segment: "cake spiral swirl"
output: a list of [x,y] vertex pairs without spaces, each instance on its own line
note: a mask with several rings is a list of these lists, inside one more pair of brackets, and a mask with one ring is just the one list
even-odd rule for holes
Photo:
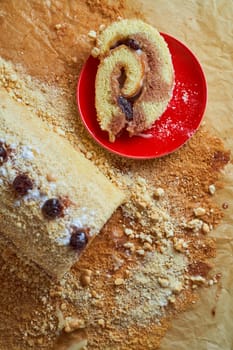
[[100,63],[98,67],[95,84],[95,103],[98,119],[101,129],[108,132],[110,141],[114,142],[117,136],[126,128],[130,136],[137,135],[150,127],[164,112],[171,98],[174,82],[174,73],[172,61],[169,50],[165,41],[156,29],[140,20],[134,19],[125,19],[113,23],[101,32],[99,34],[96,41],[96,46],[93,51],[93,56],[100,58]]

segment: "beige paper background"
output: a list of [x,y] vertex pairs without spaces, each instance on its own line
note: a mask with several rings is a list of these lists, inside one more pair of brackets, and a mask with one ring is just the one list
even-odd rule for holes
[[[144,0],[143,5],[148,21],[160,30],[177,38],[188,46],[198,58],[206,75],[208,87],[208,103],[204,120],[212,132],[223,139],[227,148],[233,150],[233,23],[233,1],[221,0],[186,1],[182,0]],[[213,233],[217,240],[218,253],[215,270],[222,273],[221,286],[209,289],[203,289],[200,294],[200,301],[190,310],[182,314],[172,323],[172,327],[168,332],[161,345],[161,350],[170,350],[174,349],[185,350],[233,350],[233,344],[233,180],[233,166],[229,165],[225,170],[225,187],[217,194],[216,199],[220,204],[226,201],[229,205],[229,209],[225,211],[225,216],[223,222]],[[214,308],[215,316],[211,315]]]
[[[227,148],[233,150],[233,33],[233,0],[136,0],[135,3],[140,3],[148,21],[160,30],[175,37],[187,45],[199,59],[204,69],[208,85],[208,103],[204,120],[212,132],[223,139]],[[217,287],[201,290],[200,295],[200,301],[190,310],[182,314],[172,323],[172,327],[162,342],[161,350],[185,349],[198,350],[233,350],[233,214],[233,165],[231,164],[225,170],[225,188],[218,192],[215,198],[221,204],[226,201],[230,206],[225,212],[225,216],[223,222],[213,234],[217,237],[218,252],[215,271],[222,273],[221,284]],[[4,34],[6,46],[2,45],[2,50],[6,59],[11,59],[12,51],[17,62],[32,62],[39,67],[39,62],[56,62],[58,54],[57,42],[53,43],[52,30],[47,33],[42,46],[44,50],[39,50],[41,41],[41,34],[47,27],[39,26],[40,32],[34,32],[32,23],[28,22],[26,27],[15,19],[14,26],[10,25],[9,39],[7,35],[7,29]],[[56,72],[63,74],[63,54],[74,54],[78,43],[65,40],[59,44],[61,60],[57,61]],[[78,11],[78,1],[62,0],[66,4],[67,10],[65,14],[58,11],[54,12],[52,20],[49,15],[42,20],[51,27],[69,13],[69,7]],[[16,1],[0,0],[0,25],[2,16],[6,16],[1,11],[1,4],[20,4],[22,17],[24,17],[23,7],[38,3],[42,4],[46,2],[41,0],[20,0]],[[41,65],[42,75],[46,76],[51,71],[50,67]],[[24,45],[31,48],[26,52],[29,56],[31,52],[32,57],[25,57],[24,51],[19,51],[18,46],[24,49]],[[83,30],[83,34],[92,28],[91,19]],[[216,307],[216,315],[212,315],[212,309]],[[17,31],[22,35],[22,39],[17,37]],[[35,36],[35,39],[31,45],[30,39]],[[78,44],[82,47],[81,38]],[[114,3],[114,0],[109,0],[109,3]],[[60,2],[53,0],[53,4]],[[131,4],[134,0],[127,0]],[[76,19],[72,17],[74,24]],[[36,15],[34,21],[38,20]]]

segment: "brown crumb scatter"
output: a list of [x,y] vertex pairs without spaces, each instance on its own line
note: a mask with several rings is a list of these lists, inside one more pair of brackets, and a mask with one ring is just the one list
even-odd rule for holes
[[[3,18],[5,24],[1,39],[6,42],[7,52],[1,52],[0,67],[0,87],[6,89],[12,97],[32,110],[57,133],[66,138],[89,159],[114,183],[126,192],[127,200],[115,213],[89,248],[61,281],[53,281],[41,270],[15,254],[13,246],[0,235],[0,323],[1,327],[0,349],[92,350],[125,349],[138,350],[157,349],[172,317],[197,301],[195,289],[218,282],[219,276],[213,277],[207,282],[206,278],[212,273],[209,260],[215,256],[216,248],[214,239],[208,233],[219,224],[224,214],[215,202],[213,194],[221,185],[220,172],[230,159],[229,153],[218,138],[211,136],[203,126],[186,145],[173,154],[163,158],[140,162],[115,156],[96,145],[87,133],[78,117],[75,96],[77,80],[82,64],[90,52],[95,31],[107,24],[118,16],[129,17],[139,16],[137,9],[133,9],[129,1],[115,1],[113,5],[106,1],[88,0],[70,4],[60,1],[45,1],[32,11],[33,2],[23,9],[24,16],[17,20],[14,37],[10,38],[8,22]],[[44,45],[44,51],[37,52],[37,47],[34,43],[33,31],[26,33],[25,17],[35,14],[45,26],[37,29],[40,36],[41,30],[48,31],[48,39],[53,45]],[[2,3],[2,8],[13,15],[15,11],[11,1]],[[15,57],[15,52],[21,50],[22,38],[26,54]],[[48,181],[56,183],[56,174],[47,174]],[[223,209],[227,209],[228,203],[223,203]]]
[[191,275],[195,275],[193,276],[199,275],[203,277],[207,277],[208,274],[211,269],[211,265],[208,263],[201,261],[191,263],[188,267],[188,270],[190,274]]

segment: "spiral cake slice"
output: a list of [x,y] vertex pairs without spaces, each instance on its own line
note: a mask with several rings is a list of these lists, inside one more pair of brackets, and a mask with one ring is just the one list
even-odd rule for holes
[[108,132],[110,141],[114,142],[116,138],[122,130],[126,129],[130,136],[137,135],[150,127],[164,112],[171,98],[174,82],[174,72],[170,53],[166,43],[163,38],[156,29],[140,20],[132,19],[126,19],[116,22],[114,22],[98,35],[96,45],[97,46],[93,51],[93,55],[98,57],[100,61],[96,77],[95,90],[95,102],[98,120],[101,128]]

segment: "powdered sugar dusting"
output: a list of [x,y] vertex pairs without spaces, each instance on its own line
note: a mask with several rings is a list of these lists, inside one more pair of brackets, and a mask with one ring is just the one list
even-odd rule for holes
[[187,91],[184,91],[182,97],[182,101],[183,99],[184,103],[187,103],[188,101],[189,96]]
[[193,135],[197,128],[199,124],[200,119],[198,114],[199,110],[200,98],[197,83],[185,83],[181,81],[177,80],[175,84],[173,97],[169,104],[164,116],[163,116],[154,124],[152,128],[149,132],[152,131],[154,137],[159,140],[169,139],[169,141],[176,141],[179,137],[183,140],[187,140]]
[[[33,188],[28,190],[25,195],[13,198],[13,208],[19,208],[23,205],[33,205],[37,207],[39,211],[40,211],[45,202],[50,198],[60,198],[59,187],[63,183],[58,181],[53,182],[49,181],[46,176],[41,175],[33,166],[32,163],[33,159],[40,153],[40,149],[36,149],[29,145],[11,143],[6,140],[7,147],[10,151],[10,155],[7,160],[7,162],[0,166],[0,186],[4,185],[8,187],[11,186],[17,174],[21,174],[28,173],[30,178],[33,180]],[[96,229],[95,229],[97,214],[93,209],[89,209],[86,207],[78,207],[72,204],[64,208],[64,217],[63,219],[65,230],[64,232],[57,231],[55,240],[60,245],[65,245],[69,244],[70,238],[71,227],[76,226],[79,228],[90,228],[90,236],[96,234]],[[66,184],[63,185],[65,188]]]
[[81,207],[81,212],[80,212],[78,217],[74,218],[71,223],[71,226],[75,226],[79,228],[84,228],[86,227],[90,228],[90,233],[89,231],[90,236],[94,235],[95,233],[94,226],[95,228],[96,212],[93,210],[88,210],[88,208],[83,207],[82,209]]
[[67,229],[65,229],[63,233],[62,232],[61,236],[56,239],[57,244],[60,246],[64,246],[69,245],[70,241],[71,235],[70,231]]
[[29,160],[31,160],[35,157],[34,156],[33,152],[31,148],[27,146],[23,146],[22,148],[22,152],[21,154],[22,158]]
[[147,139],[149,139],[153,138],[153,134],[149,133],[148,134],[144,133],[141,133],[137,134],[137,136]]

